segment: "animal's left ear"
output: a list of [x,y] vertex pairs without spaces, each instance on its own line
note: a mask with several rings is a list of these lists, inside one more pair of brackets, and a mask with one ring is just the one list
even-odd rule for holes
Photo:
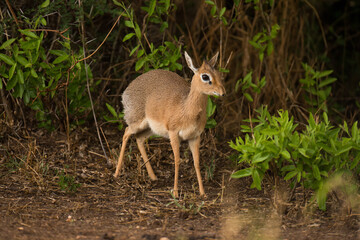
[[213,67],[215,67],[216,64],[218,59],[219,53],[218,51],[209,61],[208,63]]

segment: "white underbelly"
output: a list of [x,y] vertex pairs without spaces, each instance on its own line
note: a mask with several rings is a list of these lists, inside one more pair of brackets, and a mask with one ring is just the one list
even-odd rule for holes
[[191,139],[197,137],[202,133],[202,129],[200,129],[198,125],[190,125],[185,128],[184,128],[179,131],[179,136],[182,140],[186,140]]
[[148,124],[151,129],[151,131],[157,135],[167,138],[169,138],[169,135],[168,130],[167,130],[165,125],[160,122],[151,119],[147,119]]

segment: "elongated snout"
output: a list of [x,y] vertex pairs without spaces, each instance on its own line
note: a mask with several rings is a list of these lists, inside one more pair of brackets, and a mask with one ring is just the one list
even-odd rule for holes
[[224,87],[221,85],[217,90],[212,93],[217,96],[222,96],[222,97],[226,95],[226,91]]

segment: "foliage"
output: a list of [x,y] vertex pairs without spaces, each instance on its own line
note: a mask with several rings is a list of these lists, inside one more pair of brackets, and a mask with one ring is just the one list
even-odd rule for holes
[[80,183],[77,183],[75,177],[71,175],[64,172],[64,169],[59,176],[58,175],[59,179],[58,184],[61,190],[66,192],[67,193],[75,193],[81,185]]
[[207,116],[207,120],[205,128],[209,128],[207,129],[213,128],[215,127],[217,123],[215,119],[214,118],[210,118],[214,115],[216,109],[216,105],[215,104],[211,99],[212,98],[208,96],[207,108],[206,109]]
[[176,198],[172,192],[170,192],[170,193],[172,197],[172,201],[165,206],[168,206],[172,204],[173,204],[183,211],[188,213],[196,215],[196,214],[200,213],[201,210],[204,204],[204,201],[201,202],[201,204],[198,204],[192,201],[189,202],[191,203],[187,203],[186,194],[184,197],[183,202],[184,202],[183,204],[177,199]]
[[352,171],[357,174],[360,172],[359,159],[360,161],[360,132],[356,121],[353,125],[350,131],[346,123],[339,127],[335,127],[330,124],[326,113],[323,114],[323,121],[316,121],[311,113],[306,128],[303,132],[296,131],[297,126],[287,112],[282,110],[278,111],[278,116],[271,116],[266,107],[262,107],[257,111],[259,115],[252,123],[258,124],[252,128],[246,125],[242,126],[243,131],[247,133],[244,138],[238,137],[234,142],[230,141],[230,146],[239,152],[239,163],[245,163],[248,167],[238,171],[231,176],[237,178],[252,176],[253,180],[251,187],[261,190],[261,183],[266,174],[272,174],[276,177],[279,176],[286,180],[290,180],[294,186],[297,183],[301,183],[304,187],[317,191],[317,200],[320,209],[326,210],[326,198],[327,192],[325,187],[327,179],[332,175],[344,171]]
[[[123,2],[120,3],[115,0],[113,2],[124,10],[124,16],[128,19],[124,23],[126,27],[130,29],[131,32],[125,35],[122,42],[130,41],[134,37],[136,37],[135,43],[131,42],[130,47],[132,49],[129,54],[130,57],[136,53],[137,60],[135,66],[135,71],[141,70],[148,71],[151,69],[164,69],[172,71],[178,70],[182,70],[182,65],[176,62],[181,58],[181,45],[176,41],[178,41],[176,37],[174,37],[176,43],[165,41],[160,46],[156,47],[152,42],[150,43],[147,38],[145,33],[143,33],[147,26],[144,26],[142,31],[136,20],[133,8],[128,9]],[[175,4],[170,4],[170,0],[159,0],[161,1],[151,0],[149,2],[149,6],[143,7],[141,9],[147,12],[147,19],[146,24],[152,23],[153,24],[160,25],[160,31],[164,32],[168,25],[166,21],[162,20],[162,16],[168,16],[174,8]],[[144,44],[145,40],[147,43],[147,48]]]
[[329,77],[330,74],[332,74],[333,70],[315,71],[312,67],[305,63],[301,63],[305,71],[305,78],[300,79],[300,81],[303,85],[303,89],[305,89],[308,94],[306,97],[306,101],[310,106],[310,110],[315,111],[319,108],[320,109],[326,112],[328,112],[327,104],[326,103],[329,96],[331,92],[331,84],[335,82],[337,79],[333,77]]
[[222,7],[220,10],[214,2],[210,0],[206,0],[205,3],[212,6],[211,9],[210,13],[212,17],[213,17],[220,20],[224,25],[228,25],[228,22],[225,17],[224,14],[226,10],[226,7]]
[[107,122],[114,123],[118,124],[118,129],[121,131],[123,128],[123,121],[124,113],[120,112],[121,113],[117,113],[116,111],[110,104],[106,103],[106,107],[107,107],[112,116],[109,116],[111,117],[105,115],[104,118]]
[[[27,106],[36,111],[36,117],[39,122],[39,126],[49,129],[53,129],[53,124],[50,113],[60,114],[58,112],[54,112],[53,105],[46,106],[46,102],[54,103],[58,109],[63,109],[63,105],[60,105],[61,101],[61,95],[57,94],[61,88],[65,88],[68,103],[68,113],[75,115],[82,113],[90,107],[90,102],[86,94],[86,81],[84,64],[76,61],[82,57],[82,52],[75,54],[71,47],[70,40],[65,37],[61,40],[57,40],[57,50],[46,50],[44,40],[44,31],[37,32],[36,27],[46,26],[47,22],[41,15],[32,21],[28,20],[28,24],[33,28],[25,29],[19,29],[21,36],[8,39],[0,46],[0,50],[5,53],[0,53],[0,72],[0,76],[5,80],[0,82],[0,90],[5,86],[6,91],[10,92],[14,98],[22,100]],[[92,74],[89,66],[87,70],[90,78],[92,78]],[[71,66],[76,63],[75,68],[67,74]],[[41,6],[46,7],[48,2],[44,2]]]
[[241,89],[244,96],[249,102],[253,102],[253,98],[250,93],[247,92],[247,90],[252,90],[255,94],[259,94],[260,93],[262,88],[266,85],[266,81],[265,76],[260,79],[260,81],[258,81],[258,84],[254,83],[252,77],[253,72],[249,72],[243,79],[239,79],[236,84],[235,87],[235,92],[238,92],[240,85],[242,86]]
[[249,42],[253,47],[259,51],[259,58],[261,62],[263,61],[265,52],[265,50],[268,56],[274,51],[274,46],[273,41],[276,37],[280,28],[279,24],[275,24],[271,26],[271,29],[269,33],[265,30],[256,34]]

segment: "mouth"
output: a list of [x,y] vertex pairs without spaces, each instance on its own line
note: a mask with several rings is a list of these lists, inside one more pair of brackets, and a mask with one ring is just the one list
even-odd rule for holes
[[221,96],[221,97],[225,95],[224,93],[222,94],[219,93],[214,91],[213,93],[212,91],[212,95],[217,96]]

